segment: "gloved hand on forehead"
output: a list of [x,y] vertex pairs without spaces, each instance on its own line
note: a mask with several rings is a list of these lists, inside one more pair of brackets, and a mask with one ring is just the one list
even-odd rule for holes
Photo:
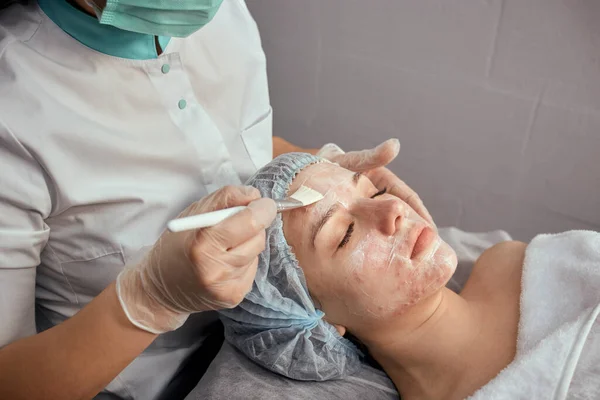
[[322,147],[317,154],[317,156],[324,158],[354,172],[363,172],[373,183],[379,189],[387,188],[388,193],[396,196],[403,200],[410,206],[422,217],[434,226],[435,225],[431,216],[420,198],[415,191],[410,188],[405,182],[400,179],[385,166],[397,157],[400,150],[400,143],[398,139],[389,139],[374,148],[358,151],[344,152],[338,145],[331,143],[327,144]]
[[252,287],[256,272],[258,257],[265,247],[265,228],[271,224],[276,215],[276,206],[273,200],[261,197],[257,189],[246,186],[230,186],[221,189],[188,207],[179,217],[183,217],[234,206],[249,205],[247,209],[210,228],[178,233],[164,232],[142,262],[124,269],[117,278],[117,291],[120,302],[129,320],[140,328],[153,333],[162,333],[179,328],[191,313],[233,307],[240,303]]

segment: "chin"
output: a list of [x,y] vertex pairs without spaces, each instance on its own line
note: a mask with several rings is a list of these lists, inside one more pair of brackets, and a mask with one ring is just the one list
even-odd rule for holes
[[456,270],[458,261],[456,253],[447,243],[440,239],[440,245],[435,255],[435,266],[439,272],[439,279],[440,287],[446,285],[453,275]]
[[439,246],[429,261],[425,271],[427,276],[426,283],[426,289],[422,291],[422,298],[428,297],[437,292],[445,287],[452,277],[457,267],[457,257],[455,251],[446,243],[440,238],[440,242]]

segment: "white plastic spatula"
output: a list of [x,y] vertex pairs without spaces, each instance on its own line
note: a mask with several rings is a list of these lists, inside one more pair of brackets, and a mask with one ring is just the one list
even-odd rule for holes
[[[221,222],[227,218],[247,208],[246,206],[239,206],[211,212],[175,219],[168,222],[167,227],[170,232],[179,232],[209,227],[213,226]],[[302,185],[298,190],[288,197],[282,200],[275,200],[278,212],[304,207],[323,199],[323,195],[315,190]]]

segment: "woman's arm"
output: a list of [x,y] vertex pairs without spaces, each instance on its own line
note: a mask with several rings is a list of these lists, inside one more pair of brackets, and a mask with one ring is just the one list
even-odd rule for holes
[[156,336],[132,325],[124,313],[118,300],[114,282],[90,303],[70,319],[44,332],[14,342],[0,349],[0,399],[89,399],[99,392],[152,342]]
[[273,136],[273,158],[285,153],[296,152],[302,152],[309,153],[315,155],[320,149],[308,149],[302,148],[291,143],[277,136]]
[[50,229],[45,221],[51,213],[52,203],[50,194],[55,190],[49,185],[52,180],[25,146],[21,144],[8,128],[3,128],[0,120],[0,158],[2,165],[0,172],[0,274],[0,399],[71,399],[90,398],[100,391],[140,353],[151,343],[155,336],[137,328],[128,320],[122,309],[112,284],[72,318],[37,335],[34,319],[36,270],[41,263],[40,255],[50,235]]

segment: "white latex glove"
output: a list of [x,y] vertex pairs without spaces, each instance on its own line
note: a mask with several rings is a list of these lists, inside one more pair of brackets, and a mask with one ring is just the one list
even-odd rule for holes
[[421,216],[435,227],[435,225],[431,216],[418,195],[404,182],[388,169],[385,166],[395,159],[400,150],[400,143],[398,139],[389,139],[375,148],[345,153],[340,147],[332,143],[327,144],[322,147],[316,155],[334,162],[347,169],[356,172],[363,172],[373,183],[379,189],[387,188],[388,193],[397,196],[409,205]]
[[239,304],[250,290],[255,277],[259,254],[265,249],[265,228],[271,224],[276,215],[276,206],[273,200],[260,197],[259,190],[246,186],[228,186],[219,190],[188,207],[179,217],[183,217],[229,207],[248,205],[249,208],[230,217],[214,227],[179,233],[164,232],[141,263],[125,269],[117,277],[117,291],[120,302],[130,321],[139,328],[158,334],[176,329],[182,325],[191,313],[224,308],[231,308]]

